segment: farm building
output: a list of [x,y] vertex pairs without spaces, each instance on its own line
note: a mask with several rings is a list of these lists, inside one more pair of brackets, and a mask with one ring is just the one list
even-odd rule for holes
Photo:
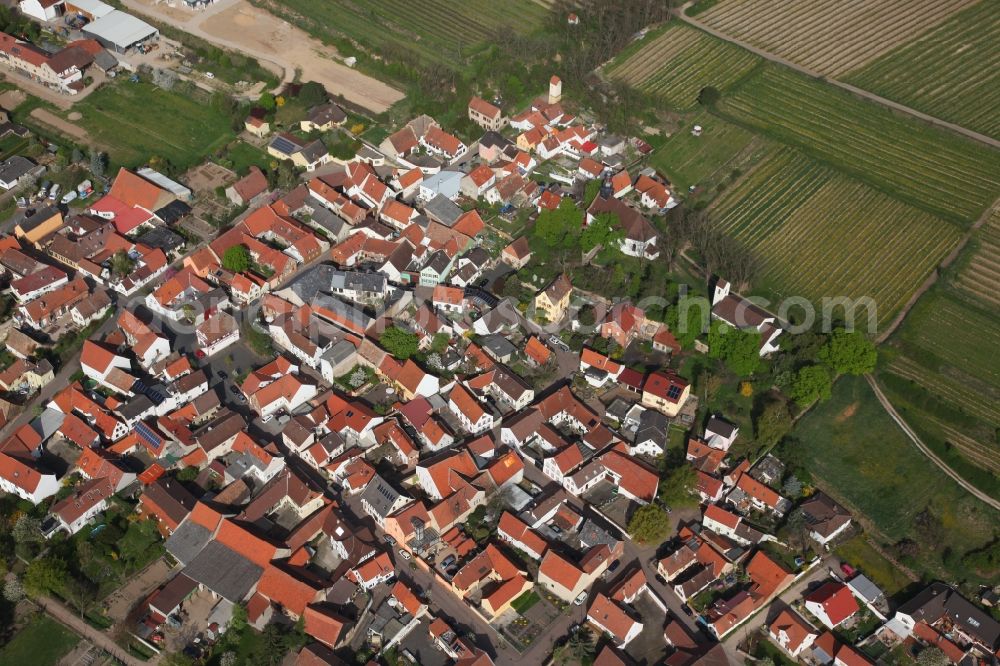
[[111,8],[111,12],[104,10],[110,7],[101,2],[92,0],[77,0],[77,3],[66,3],[67,13],[74,9],[78,13],[91,20],[83,29],[84,34],[96,40],[106,48],[119,53],[124,53],[133,48],[157,38],[160,32],[154,27],[130,14]]

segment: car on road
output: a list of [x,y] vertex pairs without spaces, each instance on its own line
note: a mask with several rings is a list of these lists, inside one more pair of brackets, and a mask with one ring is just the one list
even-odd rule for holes
[[269,415],[262,416],[261,419],[261,423],[268,423],[273,418],[273,414],[267,414]]
[[216,373],[218,377],[223,379],[227,378],[227,374],[224,370],[220,370]]
[[563,350],[568,352],[571,351],[569,346],[561,339],[555,335],[551,335],[548,340],[550,344]]
[[401,547],[398,551],[401,557],[405,560],[409,560],[411,559],[411,555],[409,552],[402,548]]
[[583,591],[574,599],[573,603],[578,606],[583,605],[586,601],[588,597],[588,591]]
[[668,581],[661,575],[657,573],[654,577],[660,584],[666,586],[668,585]]
[[682,611],[687,615],[689,616],[693,616],[693,612],[691,608],[686,604],[685,603],[682,607]]
[[614,572],[619,568],[620,564],[620,560],[614,560],[609,566],[607,571],[610,573]]

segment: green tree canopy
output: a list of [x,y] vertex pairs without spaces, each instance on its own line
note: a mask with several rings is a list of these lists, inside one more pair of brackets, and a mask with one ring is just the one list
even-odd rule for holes
[[693,303],[691,298],[682,305],[672,305],[667,308],[666,317],[666,322],[670,331],[685,350],[691,348],[697,338],[705,331],[710,319],[710,304],[707,299],[702,298]]
[[129,275],[134,270],[136,263],[124,250],[119,250],[112,255],[111,262],[112,273],[118,277],[123,278]]
[[400,360],[404,360],[408,359],[416,353],[418,349],[419,337],[415,334],[404,330],[398,327],[390,326],[384,331],[379,340],[382,347],[396,358]]
[[877,351],[873,342],[860,331],[853,331],[849,332],[842,328],[833,330],[824,346],[820,348],[818,356],[821,362],[838,374],[848,374],[859,375],[869,373],[874,370],[877,360]]
[[778,396],[772,396],[764,402],[758,414],[756,414],[753,420],[756,441],[769,446],[777,443],[791,430],[792,420],[787,404],[784,399]]
[[828,370],[821,365],[809,365],[799,369],[796,373],[789,389],[789,397],[801,407],[805,407],[816,401],[825,401],[831,397],[832,381]]
[[684,461],[675,466],[661,482],[659,488],[659,498],[672,508],[693,507],[698,505],[698,498],[695,492],[697,484],[697,474],[693,466]]
[[241,273],[245,272],[250,268],[251,262],[251,257],[248,248],[242,244],[238,244],[230,247],[224,251],[222,264],[225,269],[234,273]]
[[326,91],[322,84],[314,81],[308,81],[300,87],[297,97],[301,102],[310,107],[322,104],[328,100],[328,96]]
[[442,354],[446,352],[449,346],[450,338],[448,334],[444,333],[438,333],[433,336],[430,349],[433,353]]
[[759,353],[760,343],[760,334],[752,329],[743,330],[734,328],[719,320],[712,322],[709,331],[708,341],[709,345],[709,356],[722,360],[731,371],[741,377],[750,376],[760,368],[761,362]]
[[636,510],[628,523],[628,532],[633,538],[641,543],[661,543],[669,533],[670,523],[668,514],[661,508],[653,504],[647,504]]
[[721,98],[721,92],[716,88],[712,86],[707,86],[702,88],[698,97],[698,101],[701,105],[711,107],[715,106]]
[[580,238],[581,249],[586,253],[599,245],[607,249],[617,249],[619,243],[624,236],[617,216],[610,213],[599,213],[592,222],[583,229]]
[[558,249],[571,250],[577,249],[583,224],[583,211],[579,209],[571,199],[565,197],[556,210],[543,210],[538,216],[531,233],[533,240],[533,249],[539,248],[548,253]]
[[34,560],[29,564],[25,573],[23,582],[25,590],[30,594],[34,596],[61,592],[65,587],[68,574],[66,565],[62,560],[49,557]]
[[269,112],[274,111],[277,105],[275,96],[269,92],[263,92],[257,100],[257,106]]

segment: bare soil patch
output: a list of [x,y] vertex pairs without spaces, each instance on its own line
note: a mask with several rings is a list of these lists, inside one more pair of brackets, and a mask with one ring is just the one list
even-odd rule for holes
[[14,110],[27,99],[27,95],[23,91],[16,89],[12,90],[7,90],[0,94],[0,107],[7,110]]
[[[89,135],[87,131],[44,108],[36,108],[31,111],[31,116],[42,123],[51,127],[71,138],[83,141],[89,141]],[[76,115],[82,117],[78,112]]]
[[239,45],[245,51],[288,63],[301,70],[303,80],[313,80],[323,84],[330,93],[340,95],[375,112],[382,112],[405,95],[386,84],[344,65],[338,61],[335,50],[310,37],[300,29],[267,12],[241,0],[226,9],[210,16],[201,23],[200,27],[208,36]]
[[843,411],[839,413],[835,419],[835,422],[842,423],[848,420],[854,416],[857,411],[859,406],[859,402],[854,402],[846,407]]

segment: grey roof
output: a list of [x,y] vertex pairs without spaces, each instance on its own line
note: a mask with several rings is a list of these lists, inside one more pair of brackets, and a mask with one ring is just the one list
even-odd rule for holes
[[737,428],[735,425],[713,415],[709,419],[706,426],[706,430],[719,435],[725,438],[729,438],[736,432]]
[[170,613],[176,609],[197,587],[197,582],[188,577],[184,573],[180,573],[156,592],[154,597],[149,602],[150,606],[165,613]]
[[320,140],[315,140],[304,146],[298,151],[306,161],[311,163],[317,161],[329,153],[324,143]]
[[511,356],[517,352],[517,348],[508,340],[504,337],[499,335],[487,335],[481,341],[482,348],[496,358],[502,358]]
[[94,55],[94,64],[103,71],[109,71],[119,66],[119,62],[115,56],[105,49],[103,49]]
[[12,221],[14,225],[19,226],[26,231],[31,230],[52,217],[59,212],[57,206],[53,205],[45,205],[37,209],[28,209],[17,214],[13,217]]
[[323,353],[322,357],[326,359],[335,366],[349,358],[357,352],[355,346],[346,340],[340,340]]
[[450,199],[442,194],[436,194],[424,207],[425,213],[432,219],[447,227],[452,227],[464,213],[463,209]]
[[847,582],[848,587],[850,587],[854,593],[862,598],[869,603],[873,603],[883,596],[883,593],[872,581],[862,574],[858,574]]
[[666,443],[669,420],[665,415],[655,410],[647,409],[641,414],[638,428],[636,434],[635,442],[640,443],[651,440],[666,448]]
[[28,158],[18,155],[14,155],[0,164],[0,181],[7,182],[14,182],[35,168],[36,164]]
[[335,291],[340,290],[355,291],[379,294],[384,294],[387,287],[387,280],[385,276],[378,273],[368,273],[357,271],[347,271],[335,270],[330,273],[330,289]]
[[240,602],[260,579],[263,569],[221,543],[213,541],[206,546],[187,566],[184,570],[185,575],[202,584],[224,598],[235,603]]
[[85,26],[84,33],[124,49],[143,41],[158,34],[157,29],[133,15],[119,10],[115,10]]
[[387,516],[398,499],[403,496],[395,487],[380,476],[376,474],[362,493],[361,497],[362,501],[366,501],[379,516],[383,518]]
[[185,520],[165,542],[165,549],[177,560],[183,564],[188,564],[203,550],[212,537],[212,532],[191,520]]
[[438,250],[433,253],[421,270],[425,270],[429,269],[439,276],[444,276],[448,270],[448,266],[451,264],[451,260],[445,252],[441,250]]
[[328,209],[324,207],[314,199],[308,203],[313,210],[310,221],[312,225],[321,227],[333,238],[339,241],[345,238],[350,227],[345,220]]
[[137,239],[140,242],[151,247],[160,249],[166,252],[179,248],[185,244],[184,238],[164,227],[157,227],[146,232]]
[[496,146],[500,148],[501,150],[507,146],[514,144],[511,141],[499,133],[494,131],[488,131],[479,139],[479,144],[488,148]]
[[42,441],[46,440],[54,434],[61,426],[65,418],[65,414],[58,410],[47,407],[38,418],[34,419],[31,424],[32,428],[41,436]]

